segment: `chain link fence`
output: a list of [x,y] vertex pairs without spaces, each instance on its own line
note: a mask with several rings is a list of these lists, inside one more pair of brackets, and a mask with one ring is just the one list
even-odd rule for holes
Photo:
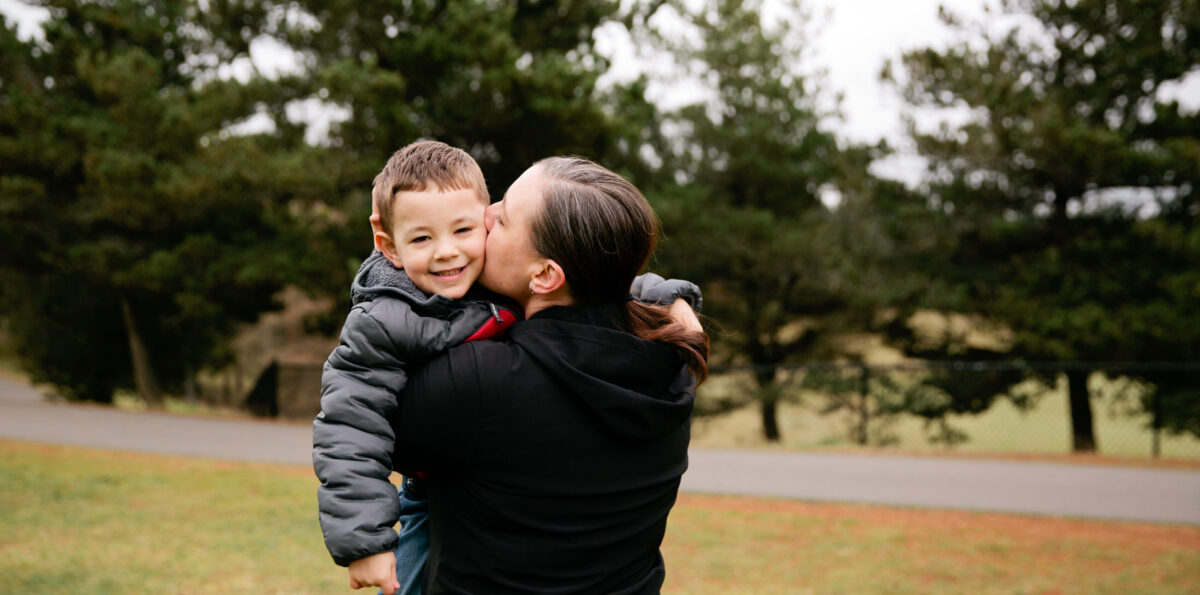
[[[1074,453],[1080,427],[1089,425],[1096,453],[1107,456],[1200,459],[1200,363],[1178,362],[1095,363],[1091,362],[959,362],[908,362],[889,364],[833,363],[792,364],[772,367],[714,366],[711,380],[700,388],[694,434],[696,444],[722,447],[777,443],[765,440],[765,426],[774,422],[781,445],[793,448],[885,448],[906,451],[959,452],[1049,455]],[[1070,382],[1086,387],[1091,421],[1073,419]]]

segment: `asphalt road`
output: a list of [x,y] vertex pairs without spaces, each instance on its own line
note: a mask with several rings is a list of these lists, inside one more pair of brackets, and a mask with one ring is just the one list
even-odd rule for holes
[[[944,458],[708,450],[695,448],[690,451],[690,467],[683,479],[683,490],[691,492],[766,496],[818,501],[831,501],[1200,525],[1200,471],[1135,468],[1118,466]],[[219,459],[310,465],[311,429],[310,424],[198,418],[156,413],[127,412],[101,407],[49,403],[31,387],[0,378],[0,438]]]

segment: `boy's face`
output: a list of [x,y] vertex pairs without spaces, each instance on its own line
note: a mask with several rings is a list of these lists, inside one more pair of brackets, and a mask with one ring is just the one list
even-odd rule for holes
[[416,192],[401,192],[396,195],[395,216],[390,235],[381,231],[376,233],[377,244],[394,266],[404,269],[416,286],[427,293],[437,294],[452,298],[461,298],[478,277],[483,269],[487,233],[483,221],[485,207],[475,190],[465,189],[442,192],[436,190]]

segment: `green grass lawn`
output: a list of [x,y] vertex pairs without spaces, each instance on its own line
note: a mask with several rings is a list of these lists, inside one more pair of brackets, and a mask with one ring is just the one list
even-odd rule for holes
[[[0,441],[0,593],[216,593],[348,593],[343,570],[333,565],[324,550],[315,516],[315,479],[306,467],[232,463]],[[663,550],[668,570],[666,593],[1172,593],[1200,593],[1200,527],[1120,523],[743,498],[682,495],[671,517]]]
[[324,549],[316,521],[315,480],[308,468],[251,465],[0,442],[0,503],[0,593],[278,593],[335,592],[346,589],[342,574],[332,563]]

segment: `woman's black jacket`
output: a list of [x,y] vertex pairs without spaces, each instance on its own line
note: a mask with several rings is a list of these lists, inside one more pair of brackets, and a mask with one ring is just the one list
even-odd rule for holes
[[395,465],[429,471],[432,541],[426,584],[427,593],[657,593],[666,574],[659,548],[686,463],[694,380],[673,348],[636,338],[622,330],[620,303],[591,306],[552,307],[512,326],[506,340],[465,343],[434,359],[411,378],[397,416]]

